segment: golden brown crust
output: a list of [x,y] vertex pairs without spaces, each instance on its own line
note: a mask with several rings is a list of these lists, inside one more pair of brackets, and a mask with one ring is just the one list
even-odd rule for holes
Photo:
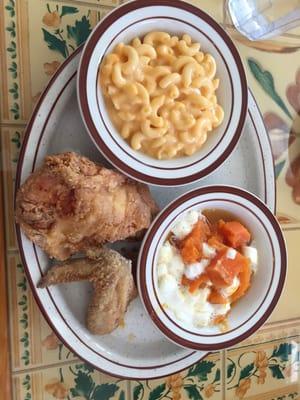
[[50,257],[54,257],[60,260],[65,260],[76,252],[88,250],[108,242],[112,242],[135,236],[148,227],[157,210],[157,206],[151,196],[147,186],[132,180],[115,171],[107,169],[75,153],[70,152],[46,157],[45,161],[42,167],[30,176],[18,191],[16,202],[16,219],[21,228],[30,239],[46,251]]
[[72,260],[61,265],[57,265],[49,269],[37,287],[43,288],[55,284],[86,280],[90,281],[93,285],[93,294],[88,307],[86,321],[88,329],[93,333],[101,335],[109,333],[118,327],[124,316],[130,301],[136,297],[137,293],[131,272],[131,262],[115,251],[107,248],[102,248],[94,255],[94,259],[80,259]]

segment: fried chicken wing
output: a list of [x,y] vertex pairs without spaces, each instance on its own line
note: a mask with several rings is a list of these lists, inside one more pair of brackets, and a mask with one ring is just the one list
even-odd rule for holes
[[109,333],[118,327],[123,318],[129,304],[131,300],[135,298],[137,294],[133,279],[131,272],[131,262],[115,251],[107,248],[102,248],[93,259],[89,258],[71,260],[61,265],[57,265],[49,269],[46,274],[42,279],[39,286],[41,288],[56,284],[85,280],[90,281],[93,285],[93,295],[88,307],[86,321],[87,327],[92,333],[102,335]]
[[87,250],[105,243],[134,237],[148,227],[157,209],[156,205],[146,185],[136,182],[113,170],[107,169],[75,153],[69,152],[46,157],[42,167],[31,175],[18,191],[16,201],[16,220],[29,239],[38,245],[48,253],[50,257],[54,257],[59,260],[65,260],[74,253]]

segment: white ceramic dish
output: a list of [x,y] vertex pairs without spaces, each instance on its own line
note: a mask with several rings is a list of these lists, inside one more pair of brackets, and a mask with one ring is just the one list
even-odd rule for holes
[[[105,158],[124,173],[135,179],[151,184],[170,186],[186,184],[196,181],[212,172],[223,163],[233,150],[238,141],[243,128],[247,112],[247,87],[246,78],[241,59],[232,41],[222,28],[209,16],[198,8],[184,2],[176,0],[158,0],[142,1],[138,0],[128,3],[111,12],[94,29],[84,47],[79,67],[78,82],[78,99],[83,119],[92,139]],[[200,42],[202,51],[211,53],[215,58],[217,66],[217,75],[220,79],[220,85],[217,92],[219,104],[223,107],[225,116],[222,124],[211,133],[202,148],[192,156],[168,160],[156,160],[140,152],[132,150],[130,146],[121,137],[113,125],[105,109],[104,99],[97,81],[99,66],[104,55],[112,50],[120,42],[128,43],[135,37],[141,37],[154,30],[160,30],[179,35],[187,32],[194,41]]]
[[[209,186],[193,190],[183,195],[169,204],[156,218],[148,230],[141,246],[137,269],[138,275],[137,282],[140,296],[148,313],[162,333],[176,344],[189,348],[199,350],[217,350],[232,346],[245,339],[259,328],[267,320],[278,301],[284,285],[286,273],[287,257],[284,239],[278,222],[270,210],[259,199],[248,192],[232,186]],[[192,210],[204,210],[207,209],[224,210],[235,216],[239,220],[243,221],[251,233],[258,252],[258,260],[257,273],[251,278],[251,285],[245,296],[239,300],[231,310],[228,317],[229,329],[225,332],[221,332],[218,326],[203,327],[199,328],[188,326],[178,320],[172,312],[164,307],[160,302],[157,273],[157,260],[159,250],[178,219],[182,214]]]
[[[128,378],[150,379],[175,373],[193,364],[202,358],[207,352],[197,352],[183,349],[171,343],[157,330],[138,299],[133,302],[126,315],[125,327],[117,330],[110,335],[104,337],[91,335],[84,326],[84,316],[90,293],[86,283],[63,285],[40,290],[35,287],[50,264],[48,257],[28,240],[17,227],[17,235],[22,261],[33,293],[40,308],[51,327],[66,345],[82,359],[107,373]],[[71,150],[76,151],[100,163],[106,162],[89,138],[81,119],[76,97],[76,78],[81,49],[77,49],[65,62],[53,77],[38,102],[25,134],[17,169],[16,188],[28,177],[30,173],[40,166],[46,155]],[[253,97],[249,91],[249,107],[246,124],[238,146],[220,169],[201,181],[203,185],[223,183],[237,185],[256,194],[274,211],[275,207],[275,184],[271,149],[267,133]],[[161,208],[187,190],[198,187],[199,183],[187,187],[167,188],[151,187],[152,193]]]

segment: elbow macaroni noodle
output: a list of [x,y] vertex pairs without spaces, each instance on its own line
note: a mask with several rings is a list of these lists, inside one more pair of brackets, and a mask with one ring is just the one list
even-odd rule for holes
[[177,36],[170,36],[167,32],[155,32],[147,33],[143,40],[136,38],[128,45],[121,43],[117,45],[112,53],[106,56],[100,68],[99,81],[111,119],[123,138],[128,142],[132,149],[141,151],[150,156],[159,159],[168,159],[184,156],[190,156],[200,149],[207,139],[209,132],[221,124],[224,117],[224,111],[217,101],[216,91],[219,85],[219,79],[215,79],[216,69],[216,62],[212,55],[200,51],[200,43],[192,43],[191,37],[185,33],[180,40]]

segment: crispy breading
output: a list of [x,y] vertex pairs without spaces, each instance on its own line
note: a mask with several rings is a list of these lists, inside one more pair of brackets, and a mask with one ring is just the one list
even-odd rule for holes
[[43,288],[52,285],[63,283],[86,280],[93,284],[93,294],[88,307],[86,321],[87,327],[92,333],[101,335],[109,333],[116,329],[123,320],[124,315],[131,300],[135,298],[137,294],[133,279],[131,272],[131,262],[113,250],[104,247],[92,255],[95,259],[87,258],[71,260],[61,265],[57,265],[49,269],[37,287]]
[[157,207],[146,185],[136,182],[115,171],[96,164],[88,159],[75,153],[70,152],[57,155],[47,156],[42,167],[32,174],[28,178],[18,191],[16,201],[16,220],[28,238],[45,250],[50,256],[61,260],[65,260],[76,252],[85,252],[89,249],[106,243],[137,236],[150,225],[153,216],[157,211]]

